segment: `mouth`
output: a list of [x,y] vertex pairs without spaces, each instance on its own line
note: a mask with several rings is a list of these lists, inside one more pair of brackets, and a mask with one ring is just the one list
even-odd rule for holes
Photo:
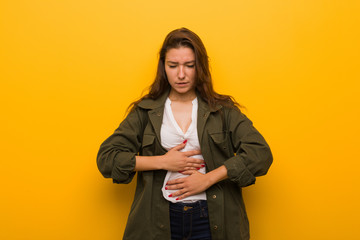
[[176,85],[180,86],[184,86],[188,84],[188,82],[177,82]]

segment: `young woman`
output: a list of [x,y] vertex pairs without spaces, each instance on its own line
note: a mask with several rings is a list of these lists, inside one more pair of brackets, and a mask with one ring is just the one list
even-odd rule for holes
[[213,89],[207,54],[203,43],[195,33],[185,28],[173,30],[168,34],[161,48],[156,77],[147,95],[130,106],[131,110],[126,118],[109,138],[101,145],[97,159],[98,168],[104,177],[112,178],[115,183],[129,183],[137,172],[137,186],[123,239],[155,240],[176,239],[242,239],[249,239],[249,227],[242,196],[241,188],[254,184],[256,177],[266,174],[272,162],[272,155],[269,147],[262,136],[253,126],[251,121],[239,110],[238,105],[232,97],[216,93]]

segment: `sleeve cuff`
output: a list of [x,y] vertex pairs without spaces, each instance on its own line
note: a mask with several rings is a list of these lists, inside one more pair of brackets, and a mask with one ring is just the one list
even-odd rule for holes
[[256,180],[255,176],[248,170],[242,161],[242,159],[238,156],[234,156],[225,161],[224,164],[227,170],[227,174],[230,180],[238,184],[239,187],[245,187],[254,184]]
[[[131,182],[136,172],[134,171],[135,167],[135,153],[126,152],[122,152],[117,155],[115,161],[115,165],[112,172],[111,178],[112,178],[114,183],[122,183],[126,184]],[[122,159],[121,164],[118,164],[121,162],[117,159]],[[124,159],[129,159],[125,162]]]

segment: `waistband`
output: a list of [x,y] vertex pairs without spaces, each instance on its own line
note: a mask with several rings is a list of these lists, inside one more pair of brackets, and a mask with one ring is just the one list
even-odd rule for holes
[[191,212],[204,209],[205,208],[207,208],[207,201],[205,200],[201,200],[191,203],[181,203],[183,202],[174,203],[170,202],[170,210],[174,211],[185,212],[183,213],[190,212]]

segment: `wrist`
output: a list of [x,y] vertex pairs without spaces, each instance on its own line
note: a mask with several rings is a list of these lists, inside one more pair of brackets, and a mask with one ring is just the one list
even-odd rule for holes
[[166,170],[166,156],[164,155],[160,155],[156,157],[158,158],[157,164],[156,164],[158,169],[156,170]]
[[204,175],[205,176],[205,180],[204,182],[206,186],[206,189],[210,188],[210,187],[216,183],[214,179],[214,177],[212,173],[213,172],[209,172]]
[[206,172],[207,180],[208,184],[210,184],[209,187],[227,178],[227,170],[225,166],[224,165],[222,166],[207,173]]

